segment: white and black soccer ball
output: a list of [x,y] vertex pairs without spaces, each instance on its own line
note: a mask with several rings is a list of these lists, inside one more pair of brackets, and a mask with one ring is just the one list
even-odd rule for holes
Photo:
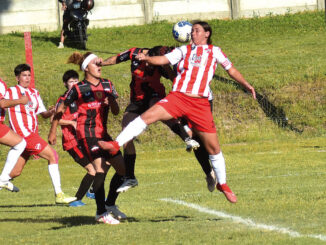
[[188,42],[191,40],[191,36],[192,24],[187,21],[178,21],[173,27],[172,31],[174,39],[179,42],[184,43]]

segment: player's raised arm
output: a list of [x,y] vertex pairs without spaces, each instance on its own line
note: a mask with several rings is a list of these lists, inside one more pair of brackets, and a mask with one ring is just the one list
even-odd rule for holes
[[146,56],[145,54],[141,53],[140,53],[136,56],[136,60],[137,59],[141,61],[145,61],[152,65],[165,65],[170,64],[170,63],[166,56]]
[[102,66],[106,66],[113,65],[117,64],[117,59],[118,55],[117,55],[110,57],[104,60],[101,64]]

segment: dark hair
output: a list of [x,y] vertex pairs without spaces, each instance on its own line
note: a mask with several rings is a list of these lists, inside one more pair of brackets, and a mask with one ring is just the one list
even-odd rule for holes
[[72,78],[76,78],[79,79],[79,74],[74,70],[67,70],[64,74],[62,78],[62,79],[64,83],[68,82],[68,80]]
[[151,56],[160,56],[166,54],[170,52],[174,49],[174,47],[162,46],[156,46],[154,47],[150,49],[149,48],[148,55]]
[[31,71],[31,67],[27,64],[20,64],[16,66],[14,70],[14,72],[15,76],[19,76],[22,72],[27,71]]
[[211,41],[212,29],[207,22],[201,21],[195,21],[191,24],[194,25],[201,25],[203,28],[205,32],[210,32],[210,34],[207,40],[207,44],[211,44],[212,43]]

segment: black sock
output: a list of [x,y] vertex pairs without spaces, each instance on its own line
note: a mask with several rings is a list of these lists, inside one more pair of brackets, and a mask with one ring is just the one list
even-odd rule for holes
[[75,196],[77,197],[77,200],[81,200],[84,196],[92,184],[95,177],[96,176],[91,175],[87,173],[84,177],[81,182],[78,190]]
[[128,178],[135,178],[135,174],[134,172],[135,170],[135,166],[136,154],[124,154],[124,159],[126,170],[126,175],[124,175]]
[[120,187],[123,182],[123,176],[119,175],[116,173],[115,173],[111,180],[110,185],[110,187],[106,202],[104,203],[109,206],[115,205],[115,202],[119,194],[119,193],[115,191]]
[[171,126],[170,127],[171,130],[176,134],[184,141],[185,141],[185,139],[189,137],[189,136],[185,130],[182,124],[178,122],[175,123]]
[[106,212],[105,203],[105,197],[104,182],[106,174],[104,173],[96,173],[93,184],[93,190],[95,194],[95,198],[97,207],[97,214],[101,214],[105,212]]
[[203,142],[201,141],[199,137],[195,136],[193,139],[197,141],[200,145],[200,147],[196,150],[194,150],[194,153],[197,159],[206,175],[206,176],[210,175],[210,173],[212,169],[211,165],[209,161],[209,155],[205,147],[204,146]]

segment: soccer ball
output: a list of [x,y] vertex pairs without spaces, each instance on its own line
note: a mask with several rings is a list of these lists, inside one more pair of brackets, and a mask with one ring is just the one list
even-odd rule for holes
[[190,41],[191,37],[192,24],[187,21],[181,21],[179,22],[178,22],[173,26],[172,33],[175,40],[182,43],[185,43]]

